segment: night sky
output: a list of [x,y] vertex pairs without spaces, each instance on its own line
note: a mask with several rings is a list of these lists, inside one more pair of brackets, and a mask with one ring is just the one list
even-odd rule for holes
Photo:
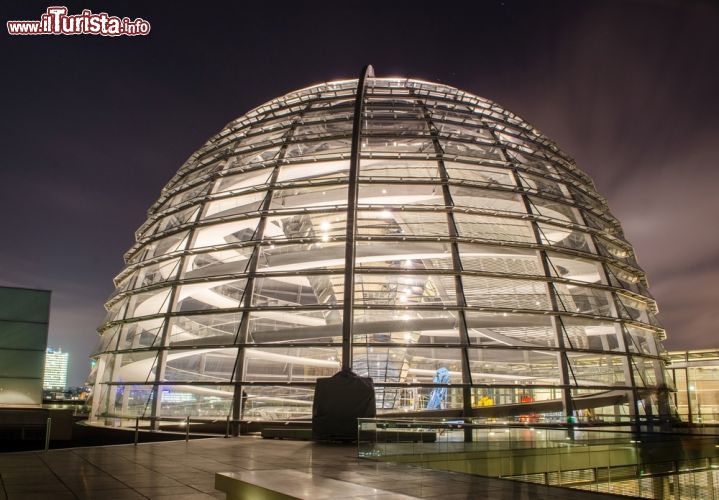
[[[718,2],[666,1],[557,1],[385,2],[126,2],[42,3],[25,1],[2,5],[0,121],[0,284],[53,290],[49,345],[71,351],[71,385],[81,384],[88,372],[88,357],[98,342],[95,330],[104,316],[103,302],[113,290],[112,279],[123,267],[122,256],[162,188],[188,156],[228,122],[269,99],[321,81],[356,77],[364,64],[372,63],[378,76],[407,76],[446,83],[496,101],[530,122],[567,152],[593,180],[624,228],[658,302],[670,349],[719,347],[719,50],[719,6]],[[149,20],[153,29],[148,37],[47,36],[9,37],[4,26],[7,19],[37,20],[49,5],[68,5],[71,14],[84,9]]]

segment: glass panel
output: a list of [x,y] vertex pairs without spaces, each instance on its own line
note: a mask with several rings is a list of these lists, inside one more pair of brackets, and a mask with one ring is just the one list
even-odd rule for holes
[[510,313],[491,313],[468,311],[465,313],[470,341],[474,345],[544,347],[554,347],[557,343],[556,333],[552,325],[550,317],[542,315],[533,315]]
[[255,247],[242,247],[213,252],[200,253],[186,256],[186,261],[185,270],[182,275],[183,278],[195,278],[245,273],[246,269],[253,251]]
[[184,417],[188,415],[199,417],[225,417],[231,414],[232,402],[234,390],[233,386],[166,385],[160,387],[160,414],[165,417]]
[[611,285],[616,287],[625,289],[645,296],[649,296],[649,292],[639,276],[632,272],[612,265],[607,265],[607,267]]
[[440,143],[445,155],[449,156],[454,155],[472,157],[495,160],[502,160],[503,158],[499,148],[483,144],[457,141],[440,137]]
[[651,330],[637,327],[632,325],[624,325],[627,335],[625,336],[627,344],[627,348],[632,352],[643,354],[657,355],[660,354],[657,345],[657,340],[656,333]]
[[373,310],[359,309],[354,311],[353,336],[353,342],[357,345],[363,343],[436,343],[441,344],[461,342],[458,325],[459,320],[456,311],[418,310],[405,310],[401,309],[391,310]]
[[167,352],[166,366],[163,381],[190,381],[215,382],[230,381],[235,369],[238,348],[214,348],[212,349],[172,350]]
[[213,282],[183,285],[177,288],[177,304],[174,310],[179,312],[218,309],[236,308],[240,306],[244,293],[245,286],[247,281],[246,279],[236,279]]
[[397,237],[414,236],[442,236],[447,237],[449,233],[446,214],[434,212],[411,212],[386,209],[379,211],[358,211],[358,225],[357,234],[363,236],[393,236]]
[[609,293],[603,290],[559,283],[554,283],[554,287],[557,292],[558,306],[560,310],[605,316],[612,316],[611,297]]
[[246,419],[269,420],[287,420],[303,418],[311,418],[314,392],[314,387],[263,386],[247,386],[243,391],[243,408],[242,417]]
[[585,318],[577,318],[562,316],[560,320],[560,324],[565,336],[564,341],[566,347],[573,349],[580,349],[622,352],[617,336],[618,326],[616,323]]
[[272,210],[291,209],[295,208],[310,209],[314,207],[322,207],[326,206],[337,207],[347,206],[347,185],[343,185],[337,186],[328,186],[281,189],[274,191],[270,208]]
[[113,351],[117,349],[117,345],[120,327],[121,326],[116,326],[104,331],[101,335],[100,344],[96,352],[96,353],[100,353],[109,351]]
[[154,380],[158,351],[144,351],[142,352],[134,352],[115,355],[115,368],[112,373],[112,382],[132,382],[143,383]]
[[183,231],[152,242],[144,246],[130,258],[129,263],[135,263],[150,259],[184,249],[186,243],[187,231]]
[[492,211],[505,212],[526,213],[524,206],[518,195],[512,193],[467,187],[459,186],[450,186],[451,195],[455,206],[471,208]]
[[450,137],[455,136],[466,138],[475,138],[480,140],[480,142],[494,142],[494,137],[491,131],[486,127],[484,123],[467,114],[451,113],[445,110],[440,110],[439,113],[432,111],[432,117],[433,123],[442,136]]
[[454,281],[454,277],[450,275],[410,275],[404,274],[360,274],[355,276],[355,304],[367,305],[398,306],[405,305],[457,305]]
[[434,154],[434,147],[432,139],[429,136],[425,137],[399,137],[395,138],[373,137],[363,137],[362,150],[363,153],[372,153],[385,152],[395,154],[402,152],[409,153],[425,153]]
[[[446,373],[443,379],[435,383],[462,383],[461,366],[461,349],[441,347],[433,348],[407,347],[358,346],[353,348],[353,369],[359,376],[370,376],[375,383],[382,382],[409,383],[432,383],[436,377],[440,378],[444,372],[438,374],[439,369],[444,368]],[[394,407],[397,403],[397,388],[385,388],[377,387],[375,396],[386,399],[383,408]],[[387,405],[392,401],[392,406]]]
[[260,253],[258,261],[258,271],[266,272],[289,271],[312,269],[333,269],[344,268],[346,246],[344,242],[316,242],[307,244],[273,244],[260,246]]
[[210,246],[215,246],[238,243],[252,240],[259,222],[258,217],[253,219],[241,220],[225,223],[216,224],[196,229],[194,241],[189,247],[195,249]]
[[256,186],[263,186],[267,184],[275,167],[270,167],[219,178],[216,183],[212,193],[217,193],[240,190]]
[[[248,146],[264,144],[271,144],[286,135],[289,129],[288,128],[264,129],[253,128],[252,133],[240,139],[239,144],[240,148],[245,148]],[[286,121],[282,124],[286,127],[289,127],[290,123]]]
[[337,274],[335,275],[285,276],[261,277],[256,278],[252,306],[300,306],[323,305],[333,305],[342,303],[344,275]]
[[229,217],[258,211],[261,207],[262,203],[266,196],[266,192],[253,192],[249,194],[227,198],[217,199],[206,204],[205,218],[224,217]]
[[187,189],[176,194],[167,200],[156,212],[160,212],[167,209],[178,205],[184,202],[200,196],[207,190],[208,183],[203,183],[194,187]]
[[495,278],[468,276],[462,276],[465,298],[468,306],[520,309],[552,310],[547,294],[544,282],[540,281],[519,280],[502,278]]
[[576,209],[560,202],[530,196],[529,198],[531,207],[533,212],[545,217],[554,219],[563,223],[583,224],[581,217]]
[[358,206],[390,206],[394,205],[403,206],[445,206],[441,185],[435,184],[430,185],[422,184],[360,184],[359,189]]
[[523,186],[527,189],[537,192],[542,195],[571,199],[570,193],[565,184],[552,180],[547,179],[537,176],[530,175],[525,173],[520,173],[519,176]]
[[152,386],[146,385],[121,385],[117,386],[110,386],[108,390],[112,393],[109,396],[111,403],[109,410],[110,414],[116,416],[131,417],[146,416],[150,414],[150,410],[152,406]]
[[105,306],[107,310],[107,313],[104,320],[105,323],[120,320],[124,318],[124,316],[128,300],[126,297],[114,302],[113,305],[108,308],[107,303]]
[[313,382],[319,377],[330,377],[339,371],[341,367],[341,347],[284,347],[280,348],[246,348],[245,355],[247,360],[244,380],[255,382]]
[[330,137],[340,135],[346,135],[352,131],[353,124],[351,119],[342,119],[338,121],[325,121],[300,125],[294,130],[293,139],[314,139]]
[[619,312],[621,317],[631,319],[645,323],[650,323],[648,313],[648,307],[647,303],[625,295],[622,293],[617,293],[616,296],[619,300]]
[[163,317],[150,320],[123,324],[120,331],[120,339],[118,349],[133,349],[153,346],[154,345],[159,345],[161,341],[162,329],[164,322]]
[[463,270],[470,271],[479,271],[497,273],[536,275],[543,275],[543,270],[537,253],[533,250],[489,245],[459,243],[459,251]]
[[486,166],[448,161],[444,161],[450,179],[476,182],[490,186],[504,186],[514,188],[516,185],[510,171],[498,168],[494,168]]
[[241,311],[223,314],[206,314],[186,316],[177,316],[170,319],[169,332],[169,344],[173,346],[218,345],[234,344],[236,342],[242,316]]
[[248,342],[261,343],[280,343],[285,342],[300,343],[307,342],[326,343],[342,341],[342,311],[336,310],[312,310],[308,311],[284,310],[282,311],[258,311],[250,312]]
[[529,350],[512,350],[492,348],[480,349],[472,348],[468,352],[473,384],[540,384],[555,385],[560,383],[558,359],[557,353],[552,351]]
[[336,161],[327,161],[307,163],[301,163],[282,166],[277,181],[279,183],[286,182],[291,180],[308,179],[317,179],[344,178],[348,176],[349,168],[349,161],[345,160],[340,160]]
[[355,265],[359,268],[374,268],[397,269],[453,269],[451,247],[449,243],[393,241],[358,241],[356,245],[356,252]]
[[[232,168],[245,165],[252,165],[258,163],[264,163],[276,159],[280,149],[280,144],[268,147],[266,146],[252,149],[241,154],[237,154],[227,168]],[[242,148],[236,148],[239,150]]]
[[495,241],[501,241],[534,243],[535,241],[533,232],[529,223],[519,219],[514,219],[486,216],[464,214],[455,212],[454,217],[459,235],[465,237]]
[[599,354],[588,354],[583,353],[567,352],[566,355],[569,363],[571,383],[581,386],[604,385],[608,386],[617,385],[624,385],[628,383],[625,379],[622,356]]
[[601,264],[598,262],[578,257],[561,254],[554,252],[547,252],[547,256],[549,263],[550,272],[554,276],[576,281],[581,281],[591,283],[605,283],[602,275]]
[[285,151],[285,158],[294,158],[305,157],[338,156],[344,153],[346,154],[350,152],[351,144],[350,134],[348,133],[346,139],[320,140],[309,142],[297,142],[289,144]]
[[394,137],[401,137],[403,140],[406,136],[427,135],[430,133],[425,120],[412,120],[381,119],[373,114],[370,114],[370,118],[366,120],[362,130],[362,135],[390,135]]
[[329,213],[311,213],[268,217],[264,234],[264,240],[300,240],[304,238],[319,239],[323,241],[329,241],[335,238],[344,238],[346,234],[346,212],[331,212]]
[[134,286],[135,289],[144,287],[170,280],[176,276],[179,260],[179,258],[175,258],[155,263],[141,268],[137,272],[137,280]]
[[150,230],[146,231],[142,231],[137,235],[145,237],[168,231],[173,228],[194,220],[199,212],[200,207],[196,206],[193,206],[162,218],[154,224]]
[[384,178],[399,179],[412,178],[431,179],[439,181],[438,165],[436,161],[408,160],[392,159],[371,159],[363,158],[360,164],[360,179],[380,179]]
[[130,297],[126,318],[132,318],[157,314],[164,312],[168,309],[169,302],[170,288],[165,288],[161,289],[135,294]]
[[630,250],[619,245],[611,242],[601,237],[597,237],[596,240],[598,252],[602,255],[614,259],[618,259],[635,267],[638,266]]
[[541,238],[543,244],[571,249],[586,252],[590,252],[589,237],[586,233],[574,230],[551,225],[539,222],[538,225]]

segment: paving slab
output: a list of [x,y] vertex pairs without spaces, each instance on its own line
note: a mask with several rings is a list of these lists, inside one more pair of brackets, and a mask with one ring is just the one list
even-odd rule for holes
[[276,485],[291,484],[293,476],[310,477],[308,496],[312,498],[333,498],[333,488],[344,488],[346,498],[384,500],[415,498],[451,499],[470,498],[503,499],[568,499],[605,500],[618,497],[507,480],[487,478],[419,468],[410,465],[368,461],[357,457],[356,446],[320,444],[306,441],[268,440],[252,437],[239,437],[160,442],[125,445],[0,454],[0,500],[67,499],[107,500],[160,499],[201,500],[224,499],[226,495],[214,488],[216,472],[253,475],[274,479]]

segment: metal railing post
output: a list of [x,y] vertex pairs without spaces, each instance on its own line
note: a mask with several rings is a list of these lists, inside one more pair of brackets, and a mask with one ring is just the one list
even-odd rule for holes
[[137,446],[139,437],[139,417],[136,417],[135,429],[134,440],[134,445]]
[[44,450],[47,451],[49,450],[50,442],[52,419],[51,417],[48,417],[46,421],[46,430],[45,441]]
[[189,442],[190,426],[190,417],[189,414],[186,418],[186,427],[185,440],[187,444]]
[[225,438],[229,438],[230,430],[230,417],[228,414],[226,421],[226,423]]

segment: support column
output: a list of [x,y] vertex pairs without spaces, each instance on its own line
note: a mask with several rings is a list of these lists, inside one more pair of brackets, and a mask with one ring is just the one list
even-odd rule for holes
[[275,186],[278,178],[282,162],[285,156],[288,144],[292,138],[298,124],[301,120],[304,113],[311,107],[309,103],[294,119],[288,131],[283,138],[283,142],[278,154],[276,163],[268,182],[268,189],[260,210],[260,218],[253,239],[256,243],[246,269],[247,280],[242,299],[242,317],[233,343],[238,346],[238,351],[230,382],[234,384],[233,396],[231,408],[232,414],[232,436],[240,435],[240,422],[243,416],[245,397],[243,387],[246,354],[245,347],[248,338],[249,328],[249,309],[251,308],[254,295],[255,275],[258,265],[259,257]]
[[[553,283],[551,269],[546,250],[542,248],[537,252],[542,267],[542,271],[546,279],[545,286],[546,294],[550,304],[553,314],[550,319],[555,336],[559,356],[558,361],[561,390],[562,411],[567,422],[573,421],[574,413],[574,405],[571,393],[570,362],[568,358],[563,324],[559,315],[560,310],[556,290]],[[537,215],[533,209],[517,169],[512,164],[511,169],[513,177],[527,214],[531,216]],[[544,243],[540,229],[533,216],[530,221],[536,244],[544,247]],[[511,160],[507,156],[503,148],[502,153],[505,161],[511,164]],[[495,132],[490,128],[491,132],[497,143],[501,144]]]
[[363,68],[358,80],[354,110],[349,177],[346,234],[344,285],[343,299],[342,338],[342,371],[352,370],[352,341],[354,297],[355,239],[357,224],[358,179],[359,173],[361,149],[361,135],[364,104],[367,83],[367,79],[374,77],[374,71],[372,65],[368,65]]
[[[424,117],[431,135],[437,160],[447,218],[450,241],[457,304],[461,351],[462,358],[461,362],[463,390],[463,415],[467,424],[471,424],[472,408],[472,381],[469,357],[469,337],[465,311],[467,306],[461,275],[463,269],[457,242],[459,236],[453,210],[454,206],[449,185],[449,175],[443,160],[444,151],[439,140],[439,132],[432,120],[431,115],[426,105],[422,100],[418,99],[418,104],[422,107]],[[465,427],[464,438],[465,442],[473,442],[472,427]]]

